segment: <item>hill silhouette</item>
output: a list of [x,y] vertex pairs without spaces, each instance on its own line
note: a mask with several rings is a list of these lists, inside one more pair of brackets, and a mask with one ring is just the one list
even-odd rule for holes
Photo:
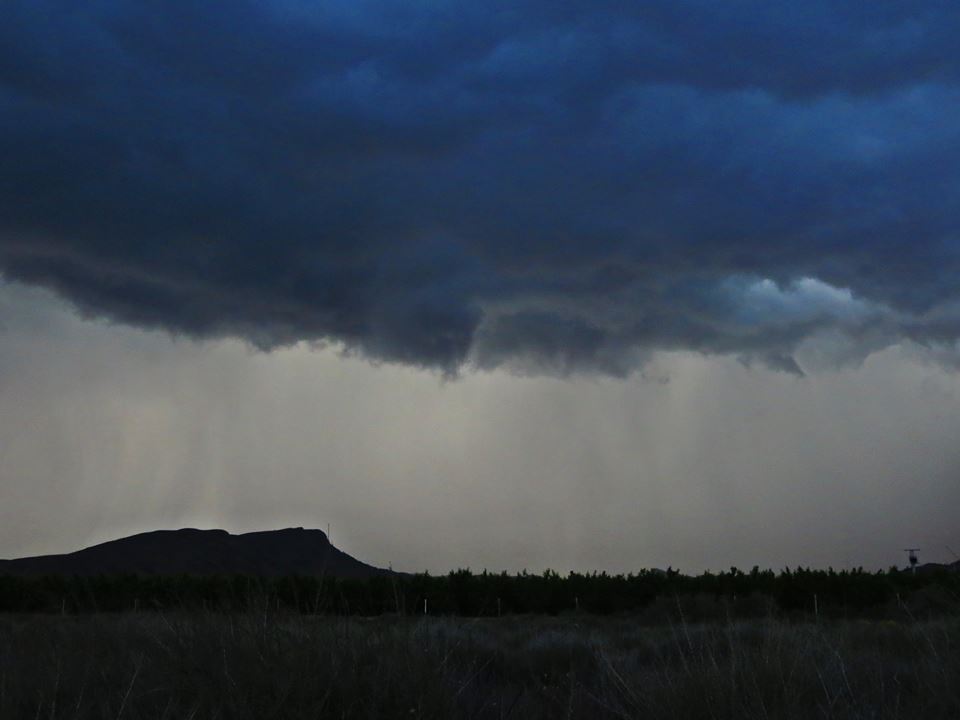
[[345,578],[365,578],[392,573],[359,561],[331,544],[324,532],[316,529],[290,528],[233,535],[224,530],[181,529],[146,532],[92,546],[72,553],[0,560],[0,575],[78,575],[83,576],[125,574],[150,575],[225,575],[232,574],[254,576],[324,575]]
[[[918,574],[927,574],[943,572],[955,572],[960,573],[960,560],[950,563],[928,563],[917,565],[915,572]],[[906,567],[902,572],[909,573],[913,572],[912,568]]]

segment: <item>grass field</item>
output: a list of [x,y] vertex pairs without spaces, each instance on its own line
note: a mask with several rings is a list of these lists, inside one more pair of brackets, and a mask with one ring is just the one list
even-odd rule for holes
[[652,628],[639,626],[629,618],[517,617],[489,619],[383,617],[370,620],[266,613],[241,615],[128,613],[79,616],[0,615],[0,718],[223,718],[523,718],[648,718],[655,719],[844,718],[960,719],[960,620],[904,623],[861,621],[793,624],[772,620],[695,625],[679,623]]

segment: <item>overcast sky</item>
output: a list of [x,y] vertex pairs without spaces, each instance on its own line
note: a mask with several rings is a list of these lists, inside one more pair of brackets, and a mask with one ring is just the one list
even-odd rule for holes
[[300,346],[264,353],[235,340],[193,341],[80,318],[46,292],[7,285],[0,293],[4,324],[0,346],[0,479],[0,557],[62,551],[142,530],[188,526],[226,528],[235,532],[291,526],[331,527],[334,542],[364,560],[403,569],[441,572],[458,566],[516,569],[630,569],[673,566],[692,571],[706,568],[813,565],[885,567],[904,560],[902,547],[923,546],[925,560],[951,559],[947,545],[958,551],[960,378],[914,351],[894,347],[870,356],[861,367],[821,371],[807,378],[686,352],[659,355],[646,366],[645,376],[524,377],[501,370],[468,373],[452,382],[432,371],[343,357],[339,350]]
[[69,549],[137,530],[193,525],[237,530],[332,523],[335,542],[365,560],[407,569],[469,567],[625,570],[643,566],[890,565],[913,545],[929,560],[950,560],[960,541],[952,515],[960,496],[957,401],[960,354],[960,6],[948,1],[807,2],[674,0],[542,2],[240,0],[227,6],[207,2],[15,0],[4,5],[0,39],[0,557]]

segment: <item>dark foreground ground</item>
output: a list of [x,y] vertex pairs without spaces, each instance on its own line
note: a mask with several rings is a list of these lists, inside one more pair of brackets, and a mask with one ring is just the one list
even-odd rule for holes
[[794,624],[771,620],[692,625],[680,623],[653,628],[639,626],[628,618],[512,618],[475,620],[455,618],[329,618],[268,613],[243,615],[130,613],[86,616],[0,616],[0,718],[251,718],[671,718],[797,718],[894,718],[915,719],[960,718],[960,620],[951,619],[924,622],[862,621]]

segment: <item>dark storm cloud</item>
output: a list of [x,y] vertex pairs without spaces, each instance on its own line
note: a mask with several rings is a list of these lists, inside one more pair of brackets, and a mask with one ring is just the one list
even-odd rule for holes
[[88,2],[31,1],[4,4],[0,35],[0,269],[7,277],[53,288],[88,314],[200,336],[238,335],[266,348],[302,339],[338,342],[363,355],[454,371],[465,363],[533,370],[629,372],[656,348],[728,353],[798,372],[794,351],[805,339],[830,332],[872,349],[901,337],[949,346],[959,337],[960,199],[960,9],[950,2],[486,2]]

